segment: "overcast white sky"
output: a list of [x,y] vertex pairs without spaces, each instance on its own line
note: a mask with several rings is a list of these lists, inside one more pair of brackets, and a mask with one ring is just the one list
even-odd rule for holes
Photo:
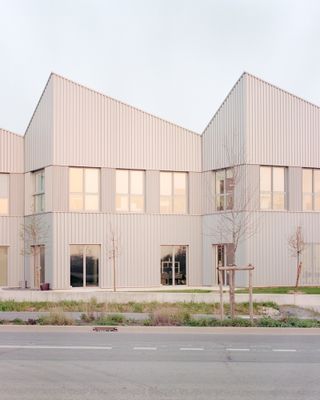
[[99,91],[200,133],[204,128],[243,71],[249,72],[320,106],[320,0],[85,0],[0,0],[0,127],[23,134],[51,71],[55,72]]

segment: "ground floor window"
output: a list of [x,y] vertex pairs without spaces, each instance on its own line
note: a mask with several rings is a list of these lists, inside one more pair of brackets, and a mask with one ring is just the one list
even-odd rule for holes
[[187,285],[187,246],[161,246],[161,260],[160,267],[161,285]]
[[[218,270],[217,271],[218,266],[225,267],[225,266],[229,266],[234,264],[234,252],[233,250],[234,246],[231,242],[226,244],[218,244],[213,246],[214,248],[215,257],[214,262],[214,268],[217,278],[216,282],[220,285]],[[229,285],[229,277],[227,271],[223,271],[222,274],[222,284],[225,285]]]
[[302,280],[303,284],[309,284],[313,285],[316,284],[320,284],[320,243],[307,243],[302,254]]
[[100,245],[70,245],[70,283],[72,287],[84,287],[99,286],[99,269]]
[[3,246],[0,246],[0,286],[7,286],[8,282],[7,281],[7,273],[8,267],[7,269],[8,255],[8,248]]

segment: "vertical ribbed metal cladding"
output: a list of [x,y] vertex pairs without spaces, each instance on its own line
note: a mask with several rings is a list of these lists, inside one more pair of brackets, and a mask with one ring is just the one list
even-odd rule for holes
[[0,127],[0,172],[9,173],[24,173],[24,140],[23,136],[18,135],[2,129]]
[[299,166],[320,167],[320,108],[257,78],[247,74],[247,123],[248,163],[290,166]]
[[33,171],[53,164],[53,115],[54,111],[53,96],[53,75],[52,75],[48,82],[30,122],[24,138],[25,142],[24,150],[25,152],[25,172]]
[[54,82],[54,164],[59,165],[90,166],[116,168],[166,170],[201,171],[201,136],[195,133],[151,115],[53,74]]
[[202,165],[203,171],[225,168],[231,164],[241,164],[245,162],[245,115],[246,75],[243,75],[236,84],[210,122],[204,132],[202,138]]
[[189,285],[202,285],[202,272],[200,267],[202,262],[201,247],[202,240],[201,235],[201,216],[167,216],[140,214],[111,214],[77,213],[54,213],[54,265],[53,270],[55,275],[53,281],[56,288],[69,288],[70,269],[69,250],[69,244],[99,244],[101,248],[100,271],[100,287],[112,288],[112,270],[111,261],[108,257],[108,247],[110,250],[110,226],[114,229],[119,239],[120,254],[117,260],[117,286],[122,287],[156,287],[160,285],[160,245],[176,245],[180,244],[189,246]]

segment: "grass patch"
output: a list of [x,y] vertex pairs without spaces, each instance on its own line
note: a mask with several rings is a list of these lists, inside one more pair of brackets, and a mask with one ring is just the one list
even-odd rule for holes
[[110,315],[102,316],[95,320],[94,323],[96,325],[103,325],[101,326],[108,325],[113,325],[111,326],[118,325],[125,325],[127,321],[128,322],[129,322],[123,315],[117,314],[112,314],[114,315]]
[[74,325],[75,321],[71,318],[66,315],[61,309],[56,309],[56,310],[49,312],[51,313],[47,316],[41,317],[36,322],[40,325],[57,325],[61,326]]
[[[253,293],[258,294],[291,294],[297,292],[295,293],[310,294],[320,294],[320,287],[300,287],[297,289],[294,287],[263,287],[259,288],[255,288],[253,289]],[[237,290],[236,293],[248,293],[248,289],[240,289],[242,290]]]
[[[89,316],[97,312],[120,313],[150,313],[158,311],[161,312],[165,310],[170,310],[175,309],[182,313],[197,314],[218,314],[220,309],[219,303],[208,303],[182,302],[170,303],[148,302],[108,303],[98,303],[94,298],[90,302],[76,301],[44,302],[16,302],[12,300],[6,301],[0,301],[0,311],[31,311],[35,312],[40,311],[44,311],[55,312],[57,309],[66,312],[81,312]],[[273,302],[260,302],[253,304],[254,308],[254,313],[257,315],[261,314],[262,307],[270,307],[278,310],[279,308],[277,304]],[[249,314],[249,306],[248,302],[236,304],[236,313],[241,314]],[[229,305],[225,302],[224,307],[226,313],[229,313]]]
[[187,289],[177,290],[171,289],[173,290],[167,289],[169,290],[159,290],[149,291],[147,292],[152,292],[169,293],[207,293],[218,292],[217,290],[205,289]]

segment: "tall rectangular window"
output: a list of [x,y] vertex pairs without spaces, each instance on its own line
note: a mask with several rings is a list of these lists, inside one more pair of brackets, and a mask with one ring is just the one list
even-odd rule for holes
[[0,174],[0,215],[8,215],[9,211],[9,174]]
[[70,283],[72,287],[82,287],[99,286],[99,269],[100,247],[99,245],[70,245]]
[[69,168],[69,207],[71,211],[98,211],[100,206],[99,204],[100,190],[100,170],[95,168]]
[[45,211],[45,170],[40,170],[42,171],[38,171],[34,172],[34,192],[33,196],[34,202],[34,211],[37,212],[41,212]]
[[7,281],[7,268],[8,248],[3,246],[0,246],[0,287],[3,286],[7,286],[8,282]]
[[303,190],[303,210],[310,211],[314,210],[316,211],[320,211],[320,169],[309,169],[304,168],[303,171],[303,180],[302,184]]
[[144,187],[145,175],[144,171],[136,170],[116,170],[116,211],[131,212],[135,212],[140,213],[144,211]]
[[234,206],[234,187],[235,183],[234,180],[234,176],[232,168],[227,169],[219,170],[215,172],[215,200],[216,210],[220,211],[225,210],[232,210]]
[[183,214],[187,213],[187,173],[183,172],[160,172],[160,212],[163,213]]
[[286,208],[286,168],[282,167],[278,167],[260,166],[260,208],[266,210],[270,209],[277,210],[282,210]]
[[303,250],[301,259],[302,263],[302,284],[319,285],[320,283],[320,243],[306,243],[304,250]]

